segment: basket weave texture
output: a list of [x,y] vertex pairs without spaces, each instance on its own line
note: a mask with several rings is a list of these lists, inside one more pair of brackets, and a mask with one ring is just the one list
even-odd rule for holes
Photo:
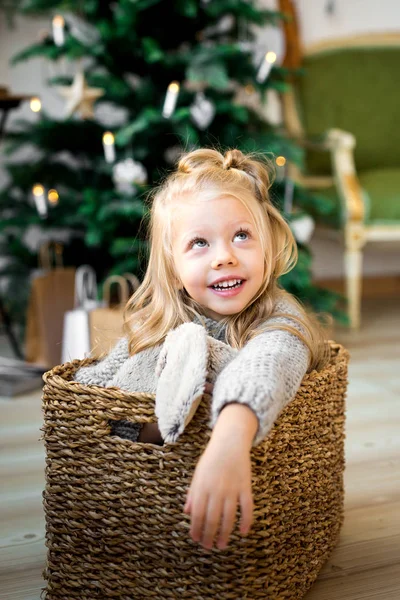
[[236,525],[227,549],[206,551],[189,536],[190,517],[182,512],[186,496],[196,464],[210,437],[209,422],[210,397],[205,395],[194,417],[176,443],[162,446],[135,442],[110,435],[110,420],[128,420],[136,422],[156,422],[153,395],[124,393],[121,389],[82,385],[72,380],[78,367],[92,363],[92,359],[59,365],[45,374],[43,396],[44,424],[42,428],[46,451],[46,485],[43,493],[46,527],[47,564],[44,573],[46,585],[41,594],[48,600],[138,599],[221,600],[297,600],[304,597],[337,542],[343,519],[344,432],[348,353],[342,346],[331,342],[331,362],[323,371],[307,374],[295,398],[282,412],[267,439],[252,450],[252,483],[255,509],[252,528],[247,536],[241,536]]

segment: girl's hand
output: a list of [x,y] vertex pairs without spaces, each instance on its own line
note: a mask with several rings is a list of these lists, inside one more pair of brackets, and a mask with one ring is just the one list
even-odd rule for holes
[[217,545],[220,550],[226,547],[234,525],[238,502],[241,509],[241,521],[240,530],[241,534],[247,534],[251,526],[253,513],[253,502],[251,486],[251,464],[250,451],[235,439],[224,436],[224,438],[212,438],[197,464],[184,508],[184,512],[191,515],[191,536],[194,541],[201,543],[204,548],[212,549],[214,539],[219,528]]

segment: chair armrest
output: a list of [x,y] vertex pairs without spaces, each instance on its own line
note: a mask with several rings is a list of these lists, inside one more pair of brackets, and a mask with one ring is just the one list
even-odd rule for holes
[[347,220],[356,223],[362,223],[364,219],[364,204],[362,194],[362,189],[356,173],[354,158],[354,150],[356,143],[356,139],[351,133],[337,129],[331,129],[327,131],[326,138],[331,153],[334,175],[338,191],[343,201],[346,208]]
[[329,188],[333,186],[335,182],[334,178],[330,176],[307,176],[302,174],[298,166],[293,163],[288,163],[288,174],[290,178],[297,184],[310,190],[317,189]]

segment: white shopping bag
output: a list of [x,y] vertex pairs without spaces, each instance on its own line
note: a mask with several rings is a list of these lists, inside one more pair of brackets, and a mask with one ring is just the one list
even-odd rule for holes
[[91,310],[103,306],[103,302],[97,300],[97,291],[96,274],[93,268],[89,265],[82,265],[76,270],[75,285],[75,310],[67,311],[64,315],[63,337],[62,344],[62,363],[69,362],[76,359],[83,359],[89,356],[91,351],[91,342],[89,316]]

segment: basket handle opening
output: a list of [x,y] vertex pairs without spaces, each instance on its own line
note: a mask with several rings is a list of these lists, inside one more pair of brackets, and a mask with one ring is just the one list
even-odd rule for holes
[[111,428],[110,435],[115,436],[135,442],[149,444],[154,444],[160,446],[164,446],[164,441],[160,433],[156,423],[147,423],[135,422],[127,419],[115,420],[109,419],[108,422]]

